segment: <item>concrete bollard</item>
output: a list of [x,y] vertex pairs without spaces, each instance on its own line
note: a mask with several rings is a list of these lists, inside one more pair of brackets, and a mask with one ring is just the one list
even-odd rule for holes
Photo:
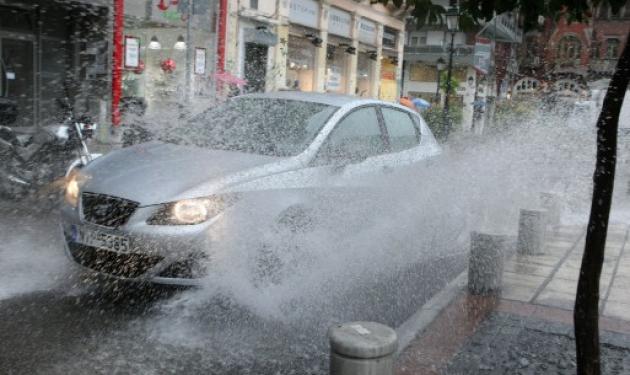
[[394,354],[397,350],[398,342],[396,332],[390,327],[374,322],[352,322],[333,326],[329,330],[329,338],[331,347],[330,370],[330,375],[394,375]]
[[502,280],[505,253],[510,242],[510,237],[505,235],[488,234],[476,232],[471,232],[471,244],[468,275],[468,287],[469,293],[476,295],[482,295],[494,293],[500,291]]
[[518,237],[517,240],[517,255],[529,255],[542,254],[546,235],[547,211],[542,209],[521,209],[520,211]]
[[556,227],[560,224],[561,216],[561,209],[559,200],[559,196],[556,194],[545,192],[541,192],[539,198],[541,204],[541,208],[547,210],[547,225],[552,227]]

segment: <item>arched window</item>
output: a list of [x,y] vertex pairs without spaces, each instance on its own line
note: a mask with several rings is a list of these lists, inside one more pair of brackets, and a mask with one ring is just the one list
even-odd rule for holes
[[577,82],[573,80],[569,79],[561,79],[556,81],[554,85],[554,90],[558,93],[564,95],[571,96],[575,96],[579,94],[581,90],[581,85]]
[[619,39],[615,38],[608,38],[606,41],[606,58],[609,59],[617,59],[619,55],[619,51],[620,43]]
[[562,37],[558,45],[557,56],[560,60],[571,60],[580,58],[581,45],[580,41],[576,36],[572,35],[567,35]]
[[536,78],[526,77],[516,82],[514,86],[512,91],[518,95],[519,94],[536,93],[540,88],[540,83]]

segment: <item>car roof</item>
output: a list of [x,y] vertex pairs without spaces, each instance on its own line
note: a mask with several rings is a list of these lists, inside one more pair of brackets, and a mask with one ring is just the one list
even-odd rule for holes
[[372,103],[379,103],[391,105],[395,105],[396,104],[377,100],[353,96],[327,93],[305,92],[299,91],[283,90],[285,91],[280,91],[264,93],[248,94],[239,97],[261,98],[284,99],[310,102],[341,107],[350,104],[356,105]]

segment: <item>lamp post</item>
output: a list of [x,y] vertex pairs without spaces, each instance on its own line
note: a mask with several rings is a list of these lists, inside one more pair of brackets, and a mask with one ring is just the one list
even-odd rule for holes
[[454,47],[454,36],[458,29],[458,22],[459,18],[458,9],[455,7],[451,7],[445,12],[448,31],[451,33],[451,40],[450,45],[448,66],[447,75],[447,82],[444,105],[443,112],[444,135],[444,139],[447,139],[451,129],[451,122],[449,116],[449,96],[451,89],[451,82]]
[[440,82],[440,78],[441,72],[445,67],[445,60],[440,57],[438,59],[436,63],[437,73],[437,87],[435,96],[435,100],[436,104],[439,103]]

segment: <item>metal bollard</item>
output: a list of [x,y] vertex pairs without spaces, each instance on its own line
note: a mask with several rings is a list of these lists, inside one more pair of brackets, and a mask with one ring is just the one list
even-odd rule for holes
[[394,354],[397,350],[398,342],[396,332],[388,326],[374,322],[353,322],[336,325],[330,328],[328,333],[331,347],[330,362],[330,375],[394,375]]
[[468,275],[468,287],[469,293],[476,295],[484,295],[500,291],[503,272],[504,259],[507,248],[510,241],[510,237],[505,235],[488,234],[476,232],[471,232],[471,244]]
[[561,211],[558,194],[555,194],[546,192],[542,192],[539,197],[541,205],[541,208],[547,210],[547,225],[553,227],[557,227],[560,223],[561,215]]
[[542,209],[521,209],[520,211],[518,237],[517,242],[517,255],[527,255],[542,254],[543,252],[545,237],[546,235],[547,211]]

